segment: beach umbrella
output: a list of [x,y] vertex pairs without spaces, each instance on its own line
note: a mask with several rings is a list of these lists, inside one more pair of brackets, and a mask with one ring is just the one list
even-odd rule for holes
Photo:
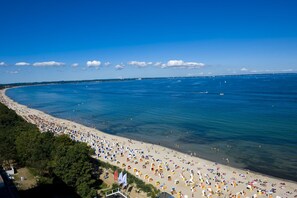
[[178,192],[177,197],[180,198],[181,198],[182,195],[181,192]]
[[250,190],[252,189],[252,186],[251,185],[247,185],[247,187],[246,188]]
[[204,190],[202,190],[202,196],[206,196],[206,191]]
[[154,166],[155,166],[153,162],[151,165],[151,171],[154,171]]
[[168,181],[171,181],[172,179],[170,175],[168,175]]

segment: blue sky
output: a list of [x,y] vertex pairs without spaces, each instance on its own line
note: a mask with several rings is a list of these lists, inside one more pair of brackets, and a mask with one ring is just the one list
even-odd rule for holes
[[138,77],[181,76],[284,72],[297,72],[297,1],[293,0],[200,0],[157,0],[146,1],[118,0],[25,0],[0,0],[0,83],[65,80]]

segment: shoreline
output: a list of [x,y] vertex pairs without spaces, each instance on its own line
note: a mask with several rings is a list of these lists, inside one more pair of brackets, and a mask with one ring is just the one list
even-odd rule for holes
[[[64,119],[54,117],[38,110],[29,108],[27,106],[16,103],[5,94],[6,88],[0,92],[0,101],[26,120],[27,121],[36,125],[42,131],[52,130],[56,134],[66,134],[76,141],[86,142],[90,146],[96,150],[96,157],[101,160],[117,166],[121,168],[125,168],[131,173],[139,177],[147,183],[152,184],[162,191],[171,192],[173,187],[177,193],[173,195],[177,197],[179,192],[184,195],[198,197],[205,195],[209,197],[216,197],[220,194],[230,197],[235,196],[251,197],[257,195],[274,197],[278,196],[283,197],[297,197],[297,183],[293,181],[278,178],[260,173],[248,171],[221,164],[186,154],[176,150],[158,145],[129,139],[124,137],[108,134],[90,127]],[[154,163],[154,172],[149,169]],[[273,188],[277,191],[273,194]],[[171,177],[170,182],[167,176]],[[149,182],[150,178],[154,181]],[[147,174],[149,178],[145,179]],[[280,183],[287,183],[284,185]],[[248,186],[251,190],[247,189]]]

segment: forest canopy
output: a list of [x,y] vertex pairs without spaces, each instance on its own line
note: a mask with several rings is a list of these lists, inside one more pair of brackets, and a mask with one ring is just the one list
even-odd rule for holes
[[7,162],[13,162],[19,166],[24,166],[28,167],[36,173],[40,177],[39,182],[51,182],[56,178],[62,181],[69,186],[74,188],[81,197],[96,197],[96,192],[94,185],[96,180],[93,174],[93,169],[91,161],[91,156],[94,152],[86,143],[74,142],[67,135],[57,136],[48,132],[41,134],[36,126],[27,122],[13,111],[0,103],[0,165],[7,164]]

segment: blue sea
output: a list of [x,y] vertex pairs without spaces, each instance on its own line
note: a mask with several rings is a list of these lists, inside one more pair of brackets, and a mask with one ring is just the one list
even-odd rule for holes
[[247,169],[269,175],[297,181],[297,74],[273,74],[269,75],[250,75],[180,78],[171,78],[113,81],[101,81],[54,84],[49,85],[21,87],[8,90],[7,95],[17,102],[42,111],[57,117],[75,121],[98,129],[108,133],[165,146],[190,154],[195,154],[200,157],[225,164],[227,157],[231,166]]

